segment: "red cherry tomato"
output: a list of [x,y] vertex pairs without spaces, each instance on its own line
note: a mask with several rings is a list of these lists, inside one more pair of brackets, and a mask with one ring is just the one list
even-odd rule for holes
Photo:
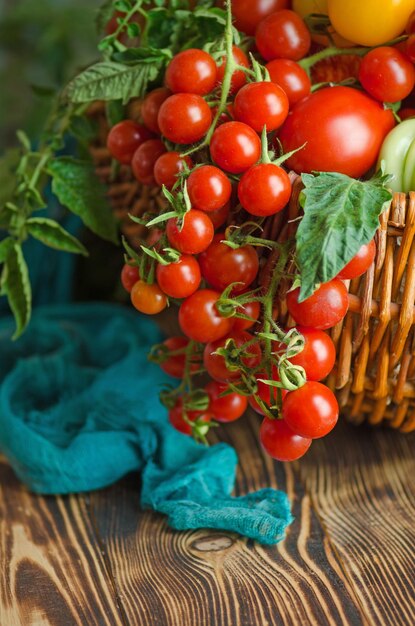
[[219,422],[231,422],[240,418],[247,409],[248,403],[246,396],[233,392],[221,397],[221,394],[230,388],[225,384],[218,383],[217,381],[211,381],[205,388],[210,398],[209,410],[213,415],[214,419]]
[[232,9],[237,29],[249,35],[254,35],[257,25],[266,17],[272,13],[287,8],[289,4],[288,0],[233,0],[232,5]]
[[160,107],[167,98],[172,95],[172,92],[168,89],[164,87],[160,87],[149,92],[144,99],[141,106],[141,115],[145,125],[152,131],[158,134],[161,132],[158,123],[158,115]]
[[406,56],[393,47],[383,46],[370,51],[364,56],[361,62],[359,72],[359,80],[366,91],[374,98],[383,102],[397,102],[407,97],[413,89],[415,84],[415,69],[413,65]]
[[405,31],[407,34],[411,34],[415,33],[415,11],[413,11],[409,17],[408,20],[405,30]]
[[280,461],[293,461],[298,459],[304,455],[308,450],[312,442],[311,438],[304,438],[295,434],[287,425],[284,420],[272,419],[265,417],[261,425],[260,432],[260,442],[265,452],[273,458]]
[[271,163],[261,163],[250,168],[243,175],[238,185],[238,196],[242,205],[248,213],[257,216],[267,216],[272,215],[282,210],[289,201],[291,193],[291,183],[287,173],[280,167]]
[[275,130],[280,127],[285,120],[288,114],[289,106],[288,98],[282,88],[278,85],[272,82],[257,82],[247,84],[238,91],[234,103],[234,115],[235,119],[246,124],[258,132],[261,132],[265,125],[268,132]]
[[223,207],[214,211],[209,212],[209,217],[212,222],[214,229],[218,229],[224,225],[227,221],[229,216],[230,208],[230,203],[226,203]]
[[224,233],[217,233],[214,238],[213,241],[207,249],[200,255],[199,259],[202,275],[209,284],[217,290],[221,291],[234,282],[239,284],[235,285],[233,289],[234,294],[245,290],[255,279],[257,275],[259,267],[259,261],[257,253],[254,247],[250,245],[245,245],[235,249],[231,248],[221,241],[225,239]]
[[138,124],[131,120],[124,120],[112,127],[108,135],[107,142],[107,147],[112,156],[121,163],[129,165],[137,148],[145,142],[153,137],[152,133],[148,129],[143,126]]
[[406,39],[405,46],[403,52],[405,56],[409,58],[410,62],[413,63],[415,62],[415,35],[411,34],[407,40]]
[[181,305],[179,311],[179,323],[183,333],[191,339],[204,343],[217,340],[230,333],[232,326],[232,322],[231,318],[224,318],[217,309],[216,305],[220,297],[220,293],[207,289],[202,289],[197,291],[184,301]]
[[376,254],[376,245],[373,239],[369,244],[364,244],[350,262],[338,273],[338,278],[345,280],[346,279],[352,279],[362,275],[367,271],[373,262]]
[[[181,433],[188,435],[192,435],[192,425],[188,423],[185,418],[182,404],[180,400],[174,408],[169,410],[169,420],[172,426]],[[190,410],[186,412],[186,418],[191,422],[195,422],[196,420],[204,422],[209,422],[214,419],[212,414],[208,412]]]
[[314,439],[322,437],[326,435],[333,429],[337,422],[339,413],[339,407],[334,393],[326,386],[318,382],[312,381],[306,383],[300,388],[287,394],[284,399],[282,411],[285,422],[293,432],[300,436]]
[[238,309],[238,312],[252,318],[252,321],[234,317],[233,330],[235,332],[239,332],[251,328],[259,318],[261,307],[259,301],[252,301],[245,304]]
[[167,238],[172,246],[181,252],[188,254],[198,254],[206,249],[212,241],[214,234],[214,230],[212,222],[206,213],[191,208],[182,218],[182,226],[175,217],[168,220],[166,228]]
[[134,285],[140,278],[139,271],[137,266],[132,266],[127,263],[123,266],[121,273],[121,282],[125,290],[130,293]]
[[195,257],[190,255],[181,255],[178,261],[167,265],[158,264],[156,272],[157,282],[164,293],[173,298],[185,298],[189,296],[197,290],[201,281],[201,274],[199,264]]
[[402,121],[415,117],[415,108],[406,107],[399,110],[399,116]]
[[234,121],[225,123],[218,127],[213,134],[210,145],[210,150],[212,159],[219,167],[228,172],[236,174],[240,174],[256,163],[259,159],[261,154],[261,143],[259,137],[251,127],[241,122]]
[[187,183],[188,194],[193,208],[208,212],[217,210],[227,203],[231,197],[232,189],[231,183],[226,175],[217,167],[210,165],[204,165],[192,171],[188,178]]
[[202,97],[196,94],[184,93],[172,95],[164,101],[160,108],[158,116],[158,123],[162,134],[169,140],[174,143],[181,144],[191,144],[201,139],[207,132],[210,126],[212,120],[212,116],[210,108]]
[[[230,92],[235,93],[244,85],[246,84],[246,76],[243,70],[236,69],[232,74]],[[238,66],[249,68],[249,62],[247,57],[243,50],[237,46],[233,46],[233,58]],[[226,56],[224,56],[220,65],[218,65],[217,72],[217,77],[218,85],[222,83],[224,77],[226,65]]]
[[287,293],[287,306],[290,314],[298,324],[323,330],[333,327],[343,319],[347,312],[348,308],[348,295],[347,290],[343,282],[337,278],[327,283],[322,284],[318,290],[311,296],[302,302],[298,303],[299,288]]
[[168,65],[165,76],[166,86],[174,93],[188,93],[201,95],[205,95],[212,91],[216,83],[217,75],[217,67],[213,58],[206,52],[200,49],[187,49],[175,55]]
[[[239,369],[233,370],[227,367],[224,357],[215,353],[219,348],[223,348],[229,339],[233,340],[237,348],[241,348],[245,344],[253,339],[252,335],[244,331],[240,333],[232,333],[224,337],[214,341],[210,341],[205,347],[203,357],[204,366],[210,376],[217,381],[224,382],[241,378],[241,372]],[[259,343],[255,343],[246,348],[246,356],[241,359],[244,366],[250,369],[257,367],[261,361],[261,349]]]
[[[169,375],[175,378],[181,379],[184,375],[186,360],[186,356],[184,352],[189,343],[189,339],[185,337],[177,336],[166,339],[163,343],[163,345],[171,355],[161,353],[164,357],[159,364],[162,370]],[[190,366],[190,371],[195,373],[199,368],[199,364],[192,359],[192,362]]]
[[166,148],[162,141],[158,139],[150,139],[142,144],[135,152],[131,164],[132,170],[137,180],[143,184],[150,185],[155,184],[154,173],[154,166],[159,157],[166,152]]
[[[268,410],[275,406],[278,400],[278,389],[261,381],[263,380],[267,380],[268,376],[264,373],[257,375],[257,391],[256,395],[260,398]],[[261,415],[265,415],[264,411],[253,395],[249,399],[249,404],[254,411]],[[281,397],[283,399],[286,394],[286,390],[280,389]],[[277,373],[273,380],[279,380]]]
[[177,175],[184,170],[186,165],[190,169],[194,166],[189,156],[181,157],[179,153],[174,151],[163,153],[159,158],[158,158],[154,166],[154,176],[156,183],[160,186],[165,185],[168,189],[172,189],[174,185],[178,180]]
[[157,314],[166,308],[167,304],[167,298],[164,292],[163,293],[157,284],[149,284],[141,280],[135,283],[131,291],[131,300],[134,307],[141,312],[150,315]]
[[307,144],[286,161],[286,166],[300,173],[316,171],[334,171],[358,178],[366,173],[376,162],[383,140],[395,124],[392,111],[383,109],[382,105],[364,94],[350,87],[337,86],[320,89],[295,105],[280,131],[278,135],[286,153]]
[[289,10],[281,10],[270,15],[260,22],[256,30],[255,38],[257,47],[261,55],[265,60],[270,61],[277,58],[285,58],[297,61],[303,58],[307,53],[311,44],[311,38],[310,33],[301,17],[293,11]]
[[[303,350],[297,355],[289,359],[292,364],[303,367],[308,381],[319,381],[324,379],[331,371],[334,365],[336,357],[336,352],[334,344],[330,336],[321,330],[302,326],[297,326],[297,330],[303,335],[305,342]],[[278,351],[280,350],[284,351],[286,347],[282,344],[278,344],[273,348]]]
[[272,82],[280,86],[285,92],[291,107],[305,97],[310,94],[311,88],[311,81],[305,70],[297,63],[289,59],[280,59],[271,60],[266,66]]

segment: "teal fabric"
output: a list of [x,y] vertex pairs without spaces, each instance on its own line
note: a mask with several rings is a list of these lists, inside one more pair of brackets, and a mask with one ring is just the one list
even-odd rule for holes
[[142,470],[141,504],[168,515],[168,522],[176,529],[213,528],[235,531],[266,544],[273,544],[282,539],[286,528],[292,519],[287,496],[282,492],[266,489],[240,497],[230,496],[234,485],[237,460],[235,451],[223,443],[208,448],[177,432],[168,424],[166,414],[157,397],[160,386],[172,381],[146,359],[149,346],[160,338],[155,325],[128,309],[108,304],[69,304],[37,308],[27,333],[17,342],[10,341],[14,326],[10,317],[0,319],[0,449],[5,453],[18,476],[36,493],[59,494],[88,491],[105,487],[133,470]]

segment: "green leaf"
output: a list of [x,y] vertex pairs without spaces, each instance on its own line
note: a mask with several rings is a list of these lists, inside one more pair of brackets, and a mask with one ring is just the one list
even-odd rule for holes
[[64,251],[88,256],[88,253],[83,244],[59,225],[56,221],[46,218],[31,218],[26,222],[27,230],[32,236],[51,248]]
[[15,190],[16,182],[16,172],[21,156],[21,149],[10,149],[0,159],[0,207],[12,199]]
[[121,100],[125,104],[132,98],[142,98],[149,83],[157,78],[164,59],[164,55],[151,59],[143,59],[139,62],[129,65],[108,61],[98,63],[90,67],[73,79],[66,89],[66,94],[70,101],[76,103],[89,102],[97,100]]
[[372,240],[379,225],[379,217],[387,202],[391,200],[391,192],[384,187],[390,177],[379,175],[370,180],[363,182],[338,173],[321,173],[315,176],[310,174],[303,174],[302,179],[305,187],[303,191],[304,205],[304,214],[296,234],[296,254],[301,276],[301,287],[299,301],[303,301],[313,294],[318,285],[334,278],[356,254],[362,245]]
[[16,324],[16,330],[12,339],[18,338],[25,329],[30,319],[31,313],[31,289],[27,265],[24,259],[21,246],[15,241],[8,252],[5,262],[5,281],[3,285],[3,289],[7,296],[9,304],[14,316]]
[[96,176],[94,167],[91,163],[78,160],[68,157],[60,157],[52,160],[48,165],[48,170],[52,178],[52,190],[62,204],[81,218],[88,227],[99,236],[114,243],[118,243],[117,228],[106,194],[106,190]]
[[6,259],[9,252],[13,245],[13,241],[14,241],[12,237],[6,237],[0,241],[0,263],[3,263]]

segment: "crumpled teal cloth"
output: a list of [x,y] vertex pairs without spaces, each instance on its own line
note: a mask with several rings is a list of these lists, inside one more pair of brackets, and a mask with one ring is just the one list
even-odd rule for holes
[[14,344],[10,339],[14,325],[10,318],[0,320],[0,448],[8,458],[16,473],[33,491],[45,494],[61,494],[94,490],[109,485],[132,470],[142,470],[141,504],[167,515],[170,525],[177,529],[212,528],[235,531],[266,544],[276,543],[283,538],[286,527],[292,520],[288,498],[283,492],[266,489],[240,497],[230,497],[234,485],[237,460],[235,450],[222,443],[208,448],[177,432],[168,424],[166,412],[157,399],[160,387],[171,380],[146,358],[149,346],[160,339],[157,327],[128,309],[108,304],[72,304],[37,308],[27,332]]

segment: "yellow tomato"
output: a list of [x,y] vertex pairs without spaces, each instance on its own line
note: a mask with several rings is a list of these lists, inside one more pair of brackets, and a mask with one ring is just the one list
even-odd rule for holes
[[337,33],[353,42],[365,46],[375,46],[380,45],[398,36],[404,31],[407,21],[415,6],[415,0],[328,0],[328,13],[332,24]]
[[[293,10],[303,18],[314,13],[328,15],[328,0],[293,0],[292,5]],[[329,29],[336,47],[349,47],[355,45],[337,34],[331,26]],[[329,39],[323,35],[312,35],[312,40],[317,43],[327,46],[330,44]]]

